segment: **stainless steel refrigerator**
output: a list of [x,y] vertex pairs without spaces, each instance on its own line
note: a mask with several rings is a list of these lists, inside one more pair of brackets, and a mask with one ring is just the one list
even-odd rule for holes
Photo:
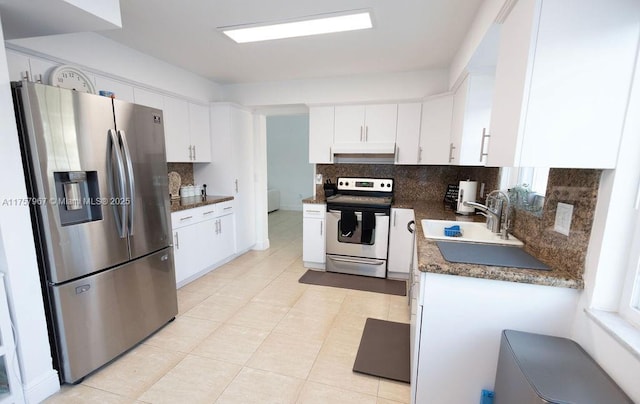
[[74,383],[135,345],[174,318],[177,313],[176,285],[171,242],[168,185],[162,111],[105,97],[25,81],[12,83],[15,106],[33,226],[54,362],[63,382]]

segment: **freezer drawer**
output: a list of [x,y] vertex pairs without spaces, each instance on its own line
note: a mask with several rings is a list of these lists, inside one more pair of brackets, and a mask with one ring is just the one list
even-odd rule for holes
[[70,383],[75,382],[135,345],[165,324],[177,315],[177,304],[172,249],[168,248],[104,272],[59,286],[52,286],[50,291],[52,297],[56,320],[60,367],[64,381]]

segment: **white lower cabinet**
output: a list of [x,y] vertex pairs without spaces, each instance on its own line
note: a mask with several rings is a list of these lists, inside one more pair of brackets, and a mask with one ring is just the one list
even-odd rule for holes
[[413,230],[416,226],[410,226],[415,219],[413,209],[392,208],[391,213],[391,221],[389,235],[389,243],[387,267],[388,276],[394,278],[408,278],[412,262],[414,241],[414,235]]
[[413,344],[412,349],[412,403],[471,403],[479,401],[482,389],[493,390],[502,329],[510,329],[566,337],[570,335],[572,323],[580,291],[573,289],[431,273],[419,273],[420,279],[416,305],[412,309]]
[[178,288],[200,277],[224,262],[235,254],[235,223],[233,211],[233,202],[224,202],[172,213],[173,241],[176,282]]
[[321,269],[325,269],[326,259],[326,204],[303,204],[303,262],[305,267]]

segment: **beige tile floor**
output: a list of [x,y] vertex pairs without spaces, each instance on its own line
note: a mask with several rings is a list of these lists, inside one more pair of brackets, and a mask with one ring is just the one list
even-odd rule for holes
[[301,262],[302,240],[302,212],[277,211],[269,215],[270,249],[263,251],[251,251],[178,290],[179,314],[176,320],[109,365],[98,371],[76,386],[63,386],[60,392],[48,399],[47,403],[368,403],[409,403],[410,390],[407,384],[355,373],[352,369],[366,317],[373,317],[392,321],[409,322],[409,312],[405,297],[302,284],[296,281],[306,271]]

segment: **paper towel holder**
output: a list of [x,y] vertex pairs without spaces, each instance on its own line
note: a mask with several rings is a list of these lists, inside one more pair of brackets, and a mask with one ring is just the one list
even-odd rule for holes
[[456,213],[462,215],[473,215],[475,212],[475,208],[470,206],[465,206],[464,202],[476,202],[477,185],[477,181],[472,181],[468,178],[467,180],[459,182],[458,197],[458,202],[457,206]]

